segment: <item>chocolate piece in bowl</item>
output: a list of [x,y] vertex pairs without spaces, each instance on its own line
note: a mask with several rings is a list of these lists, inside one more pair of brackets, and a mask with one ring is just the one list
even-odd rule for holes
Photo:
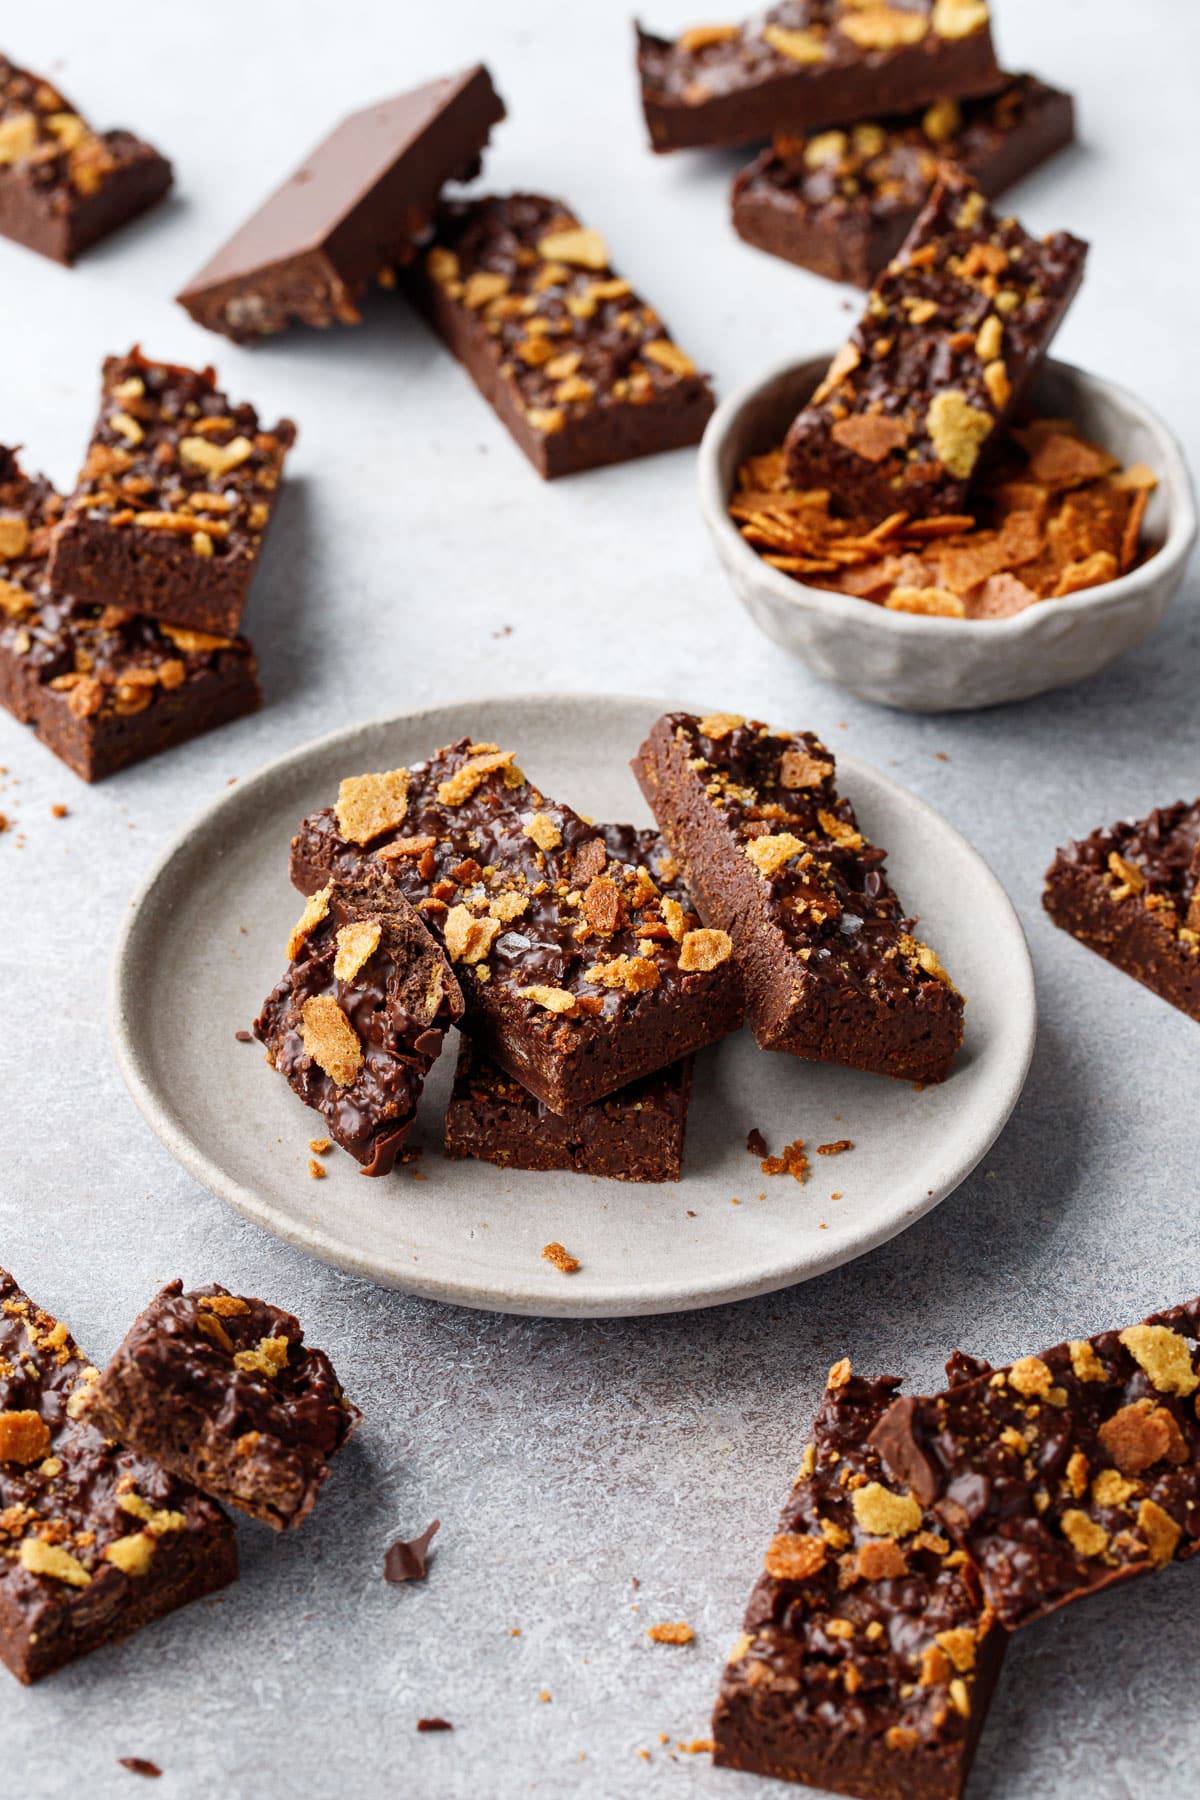
[[409,277],[412,295],[543,478],[549,479],[698,443],[715,403],[710,384],[670,336],[656,311],[612,268],[604,240],[557,200],[529,194],[444,203],[438,215],[435,237]]
[[330,881],[312,893],[287,945],[292,966],[268,998],[253,1028],[267,1048],[269,1059],[305,1103],[322,1113],[331,1137],[373,1176],[389,1173],[410,1131],[427,1074],[440,1053],[446,1032],[463,1015],[463,997],[447,960],[383,865],[374,862]]
[[1011,76],[998,94],[960,101],[940,98],[923,110],[816,132],[781,132],[734,181],[731,198],[733,227],[747,243],[827,277],[867,288],[902,245],[936,181],[940,164],[959,167],[992,199],[1074,140],[1074,109],[1071,96],[1029,75]]
[[762,1048],[921,1082],[944,1080],[962,1040],[964,1002],[933,949],[919,941],[887,877],[884,851],[862,837],[851,802],[837,793],[835,757],[812,733],[778,733],[738,715],[672,713],[659,718],[634,761],[634,771],[705,923],[731,935],[745,993],[747,1019]]
[[749,1602],[743,1630],[724,1673],[713,1721],[715,1763],[873,1800],[958,1800],[967,1776],[1004,1653],[1005,1637],[982,1595],[978,1573],[911,1494],[895,1486],[868,1437],[896,1394],[899,1379],[856,1377],[845,1359],[834,1366],[796,1479]]
[[81,252],[151,206],[165,194],[172,182],[172,167],[154,148],[126,130],[95,131],[52,83],[17,66],[0,53],[0,233],[56,261],[70,265]]
[[1190,1557],[1200,1548],[1200,1429],[1195,1402],[1200,1383],[1200,1305],[1200,1299],[1153,1315],[1138,1325],[1060,1344],[932,1397],[897,1399],[873,1431],[871,1441],[896,1479],[905,1482],[978,1566],[986,1598],[1007,1630],[1017,1629],[1072,1601]]
[[1043,905],[1057,925],[1194,1019],[1200,1020],[1200,802],[1157,808],[1139,823],[1122,822],[1061,848],[1047,873]]
[[462,1025],[486,1054],[555,1113],[572,1112],[623,1088],[737,1029],[742,1017],[741,991],[728,934],[704,930],[675,887],[678,870],[655,835],[590,824],[570,807],[547,798],[517,767],[514,752],[464,737],[410,768],[344,780],[336,806],[306,818],[291,845],[291,880],[306,895],[372,861],[383,863],[452,961],[467,1003]]
[[128,356],[107,358],[103,366],[101,407],[84,467],[53,538],[47,579],[55,593],[81,601],[114,605],[203,632],[228,636],[237,630],[274,507],[285,456],[297,433],[290,419],[264,431],[252,405],[233,405],[216,386],[215,374],[146,359],[136,347]]
[[103,1433],[194,1483],[202,1491],[280,1531],[301,1525],[328,1476],[330,1460],[359,1425],[362,1415],[344,1395],[326,1353],[307,1345],[296,1317],[257,1298],[240,1297],[215,1284],[185,1293],[179,1280],[166,1285],[135,1321],[104,1373],[88,1392],[87,1417]]
[[670,41],[637,28],[637,62],[644,112],[654,150],[748,143],[782,130],[810,130],[915,108],[941,99],[994,91],[1004,82],[992,46],[989,7],[983,0],[906,0],[905,4],[861,4],[861,0],[786,0],[740,25],[699,25]]
[[87,1416],[85,1404],[98,1376],[64,1325],[37,1306],[6,1271],[0,1270],[0,1659],[20,1681],[30,1684],[84,1654],[125,1637],[173,1610],[226,1585],[237,1577],[237,1546],[229,1520],[217,1505],[148,1457],[110,1442]]
[[898,255],[874,285],[861,320],[788,432],[785,447],[788,476],[797,489],[829,489],[838,509],[856,517],[883,519],[901,512],[913,516],[962,514],[982,455],[1015,414],[1081,281],[1087,245],[1065,232],[1034,240],[1011,218],[997,219],[979,189],[961,171],[947,170]]
[[478,174],[492,127],[506,116],[485,67],[479,65],[360,110],[342,121],[194,276],[177,298],[197,322],[242,343],[285,330],[293,321],[316,327],[360,323],[358,304],[372,280],[391,284],[397,268],[411,261],[428,227],[444,182],[469,180]]
[[261,704],[255,655],[248,641],[159,623],[118,606],[79,602],[51,594],[44,578],[51,534],[64,503],[44,478],[24,476],[13,452],[0,447],[0,702],[85,781],[95,781],[254,710]]

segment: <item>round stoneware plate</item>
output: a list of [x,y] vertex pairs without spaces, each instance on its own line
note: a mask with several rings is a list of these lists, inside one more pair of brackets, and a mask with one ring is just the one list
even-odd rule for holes
[[[1034,980],[1023,933],[1003,889],[975,851],[930,807],[852,756],[838,758],[842,790],[854,800],[864,832],[888,848],[894,885],[968,998],[966,1042],[947,1083],[917,1093],[911,1085],[759,1051],[747,1030],[698,1057],[682,1181],[639,1186],[573,1174],[525,1173],[439,1157],[440,1120],[457,1053],[451,1042],[427,1085],[417,1132],[426,1154],[383,1179],[365,1179],[345,1153],[325,1157],[326,1180],[310,1178],[308,1143],[324,1126],[267,1064],[261,1046],[237,1041],[286,967],[285,939],[303,904],[286,877],[289,840],[304,814],[333,800],[342,776],[409,763],[463,734],[517,749],[521,766],[548,793],[599,819],[652,822],[627,765],[663,704],[631,698],[537,696],[462,703],[347,729],[293,752],[225,791],[168,850],[135,899],[115,951],[111,1001],[116,1055],[137,1104],[170,1151],[200,1181],[266,1230],[342,1268],[424,1296],[503,1311],[579,1316],[644,1314],[714,1305],[797,1283],[861,1254],[903,1230],[952,1191],[984,1155],[1010,1115],[1027,1073],[1035,1032]],[[801,1136],[810,1147],[849,1137],[855,1148],[839,1156],[813,1156],[810,1180],[764,1176],[744,1145],[756,1126],[774,1152]],[[541,1257],[548,1241],[562,1242],[582,1267],[568,1277]]]

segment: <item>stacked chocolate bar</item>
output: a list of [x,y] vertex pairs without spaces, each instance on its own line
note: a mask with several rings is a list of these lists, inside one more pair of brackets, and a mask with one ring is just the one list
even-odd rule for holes
[[884,871],[885,852],[864,840],[850,802],[836,792],[834,757],[812,734],[781,734],[735,715],[671,715],[656,724],[634,766],[660,829],[595,824],[538,789],[498,744],[461,739],[418,765],[343,780],[335,806],[306,818],[291,845],[291,877],[308,902],[288,945],[289,968],[254,1026],[273,1063],[369,1175],[391,1168],[414,1116],[423,1080],[451,1022],[464,1033],[445,1132],[445,1153],[515,1168],[572,1170],[640,1182],[679,1177],[694,1055],[748,1021],[763,1048],[921,1082],[945,1079],[962,1037],[963,1002],[933,949],[918,940]]
[[948,1387],[930,1398],[898,1396],[898,1379],[861,1380],[845,1358],[831,1370],[825,1397],[723,1679],[712,1726],[717,1763],[874,1800],[907,1796],[957,1800],[967,1777],[1009,1634],[1066,1604],[1188,1559],[1200,1549],[1200,1299],[1153,1315],[1139,1324],[1074,1340],[996,1369],[956,1352],[947,1364]]
[[905,0],[905,4],[863,4],[861,0],[787,0],[743,25],[694,27],[671,41],[638,30],[637,58],[643,106],[654,150],[770,142],[732,184],[733,226],[747,242],[830,278],[868,287],[903,242],[941,169],[956,169],[969,175],[989,197],[997,195],[1073,140],[1072,97],[1029,75],[1007,75],[999,68],[992,43],[990,9],[982,0]]
[[214,373],[149,361],[137,349],[104,362],[100,414],[74,492],[62,498],[44,478],[25,475],[12,450],[0,448],[0,701],[85,780],[94,781],[260,706],[254,648],[237,630],[275,504],[285,456],[296,434],[289,419],[264,430],[252,406],[231,404],[216,385]]

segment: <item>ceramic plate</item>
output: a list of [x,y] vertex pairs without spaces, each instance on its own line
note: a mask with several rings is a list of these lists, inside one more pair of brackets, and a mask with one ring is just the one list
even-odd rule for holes
[[[644,1187],[572,1174],[517,1172],[439,1157],[440,1119],[456,1056],[451,1044],[427,1086],[419,1129],[426,1155],[383,1179],[364,1179],[349,1156],[331,1151],[324,1181],[310,1178],[308,1140],[324,1127],[267,1064],[260,1046],[237,1041],[285,968],[284,942],[302,904],[287,880],[288,842],[303,814],[332,802],[342,776],[409,763],[463,734],[513,747],[534,781],[593,817],[651,823],[627,763],[663,704],[624,697],[525,697],[464,703],[346,729],[287,755],[223,792],[168,850],[134,901],[115,951],[111,1003],[116,1055],[135,1100],[168,1149],[197,1179],[265,1229],[336,1266],[424,1296],[503,1311],[579,1316],[646,1314],[714,1305],[793,1284],[860,1255],[906,1228],[952,1191],[984,1155],[1010,1114],[1026,1076],[1035,1034],[1035,988],[1023,933],[1002,887],[974,850],[929,806],[852,756],[838,757],[841,782],[870,838],[887,846],[896,887],[968,997],[966,1041],[949,1082],[917,1093],[911,1085],[760,1052],[746,1031],[698,1058],[682,1182]],[[839,1157],[815,1157],[809,1182],[763,1175],[744,1143],[756,1126],[774,1151],[800,1136],[811,1146],[850,1137],[855,1148]],[[547,1241],[561,1241],[583,1266],[566,1277],[540,1256]]]

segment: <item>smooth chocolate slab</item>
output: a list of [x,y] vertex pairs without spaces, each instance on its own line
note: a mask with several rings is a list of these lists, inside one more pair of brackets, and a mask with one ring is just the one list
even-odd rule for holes
[[477,172],[491,130],[506,114],[485,67],[480,65],[365,108],[343,120],[195,275],[177,299],[198,323],[244,343],[282,331],[295,321],[315,327],[359,323],[358,303],[371,281],[391,282],[396,269],[412,259],[445,182],[470,180]]

